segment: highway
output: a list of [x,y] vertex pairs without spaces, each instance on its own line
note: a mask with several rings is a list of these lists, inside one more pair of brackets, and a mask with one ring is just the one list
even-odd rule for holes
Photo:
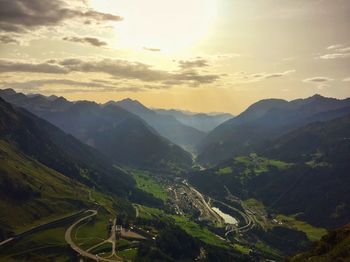
[[225,223],[224,222],[220,215],[215,212],[208,204],[201,193],[191,186],[186,182],[187,183],[182,183],[185,185],[193,192],[199,197],[204,206],[208,211],[221,225]]

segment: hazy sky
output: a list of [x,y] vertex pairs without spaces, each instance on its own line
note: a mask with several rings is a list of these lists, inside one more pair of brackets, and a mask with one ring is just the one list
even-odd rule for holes
[[271,97],[289,99],[311,96],[316,93],[341,98],[350,97],[350,0],[136,0],[0,0],[0,88],[11,88],[26,93],[37,93],[62,95],[73,100],[84,99],[102,102],[128,97],[139,100],[149,107],[180,108],[195,111],[222,111],[238,113],[257,100]]

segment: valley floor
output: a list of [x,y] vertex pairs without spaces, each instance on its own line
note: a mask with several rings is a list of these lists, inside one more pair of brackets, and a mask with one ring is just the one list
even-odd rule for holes
[[[128,221],[110,212],[97,200],[93,199],[90,191],[90,197],[95,206],[83,213],[73,221],[49,228],[45,228],[11,243],[5,243],[0,248],[0,261],[17,261],[18,259],[26,261],[36,261],[37,256],[47,258],[54,257],[55,261],[63,261],[87,259],[98,261],[133,261],[137,256],[138,249],[144,241],[156,242],[160,228],[156,222],[161,218],[171,219],[182,229],[187,233],[208,245],[229,250],[251,260],[262,258],[278,260],[282,260],[285,254],[268,243],[264,237],[260,238],[257,229],[268,231],[275,227],[283,227],[294,230],[304,231],[310,240],[317,240],[327,232],[322,229],[318,229],[289,217],[281,215],[269,217],[263,205],[254,199],[244,201],[233,195],[226,187],[227,195],[226,200],[217,200],[204,195],[192,186],[182,177],[171,178],[141,171],[133,171],[139,188],[161,199],[165,203],[165,208],[161,209],[149,207],[145,205],[134,204],[136,219]],[[206,256],[205,251],[201,252],[202,258]]]

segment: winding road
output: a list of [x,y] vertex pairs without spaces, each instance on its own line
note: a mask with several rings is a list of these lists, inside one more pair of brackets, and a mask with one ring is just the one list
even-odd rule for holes
[[[88,210],[84,212],[87,213],[92,213],[78,220],[74,223],[66,230],[65,235],[65,239],[72,249],[79,254],[84,257],[91,259],[95,261],[101,261],[110,262],[123,261],[119,258],[114,259],[104,258],[100,257],[82,249],[77,245],[76,245],[72,239],[72,232],[74,228],[82,222],[92,217],[97,215],[97,210]],[[112,228],[112,234],[109,240],[112,240],[113,236],[114,237],[114,241],[111,243],[114,243],[112,248],[115,248],[115,232],[114,228]],[[115,255],[115,249],[114,249],[112,255]],[[114,230],[114,235],[113,233]]]

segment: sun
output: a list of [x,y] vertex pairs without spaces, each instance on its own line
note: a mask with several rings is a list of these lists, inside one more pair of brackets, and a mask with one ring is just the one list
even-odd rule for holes
[[215,21],[216,15],[216,0],[117,0],[91,0],[92,7],[98,10],[116,13],[124,17],[124,21],[116,24],[115,27],[118,41],[117,45],[132,48],[155,48],[167,51],[171,51],[186,48],[203,38],[210,30]]

